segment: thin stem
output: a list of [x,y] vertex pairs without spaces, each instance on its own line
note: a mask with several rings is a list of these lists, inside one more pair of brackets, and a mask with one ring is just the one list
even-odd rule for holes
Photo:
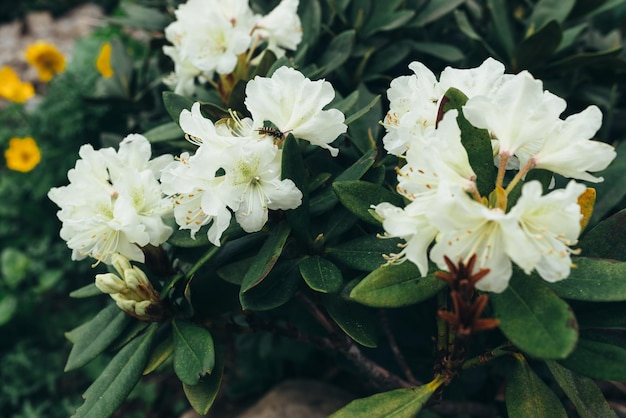
[[508,345],[502,345],[492,350],[473,358],[468,360],[463,364],[462,369],[465,370],[483,365],[494,359],[498,358],[505,355],[509,355],[513,353],[512,346]]
[[515,176],[507,186],[504,192],[508,195],[524,176],[533,168],[534,168],[535,164],[532,158],[531,158],[523,168],[519,170],[517,174]]
[[[167,295],[177,282],[184,278],[190,279],[207,261],[208,261],[219,251],[220,247],[212,246],[186,273],[180,273],[173,277],[164,287],[161,291],[161,300],[164,300]],[[227,241],[224,238],[223,242]]]
[[499,164],[497,177],[496,182],[496,189],[498,186],[502,187],[503,182],[506,171],[506,167],[509,157],[509,155],[505,153],[501,153],[500,156],[500,160]]
[[336,334],[337,330],[336,326],[326,316],[318,307],[318,306],[302,292],[298,292],[296,295],[304,304],[307,309],[329,334]]
[[380,316],[383,329],[386,335],[391,349],[397,362],[403,371],[408,381],[412,384],[416,386],[420,384],[415,377],[412,372],[404,356],[400,350],[395,337],[391,329],[386,311],[382,309],[378,312],[380,312]]

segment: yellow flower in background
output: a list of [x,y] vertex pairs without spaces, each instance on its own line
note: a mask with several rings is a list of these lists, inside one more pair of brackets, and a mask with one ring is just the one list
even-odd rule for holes
[[12,170],[22,172],[29,172],[40,162],[41,158],[40,150],[35,140],[31,137],[18,138],[14,137],[9,140],[9,148],[5,152],[6,166]]
[[96,67],[99,72],[104,78],[109,78],[115,74],[111,65],[111,52],[112,48],[110,42],[106,42],[101,46],[99,54],[96,61]]
[[11,101],[19,103],[23,103],[34,96],[35,92],[32,84],[28,82],[22,82],[12,68],[8,66],[3,66],[0,70],[0,97],[4,98]]
[[37,69],[39,78],[41,81],[46,82],[50,81],[55,74],[62,72],[65,68],[65,58],[61,52],[53,45],[42,41],[37,41],[28,47],[25,54],[26,61]]

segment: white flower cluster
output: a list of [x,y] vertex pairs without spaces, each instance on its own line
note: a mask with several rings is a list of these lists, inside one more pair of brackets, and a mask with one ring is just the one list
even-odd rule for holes
[[284,0],[273,10],[265,16],[254,14],[247,0],[190,0],[179,6],[175,12],[176,20],[165,29],[165,36],[172,45],[164,47],[164,53],[172,58],[176,67],[173,79],[176,94],[192,94],[194,81],[197,76],[202,80],[211,80],[215,74],[229,74],[235,69],[239,55],[247,52],[250,48],[254,49],[259,41],[266,42],[266,50],[271,50],[279,57],[284,55],[286,49],[295,50],[302,38],[301,22],[297,12],[299,0]]
[[63,222],[60,234],[73,251],[72,259],[79,260],[89,256],[108,264],[115,253],[119,253],[132,260],[144,262],[144,255],[140,247],[150,244],[156,246],[167,240],[173,229],[164,223],[163,217],[171,213],[172,203],[163,197],[159,178],[161,169],[172,161],[172,155],[163,155],[150,161],[151,145],[143,135],[131,134],[122,141],[117,152],[112,147],[96,150],[89,144],[83,145],[79,152],[80,158],[68,173],[69,185],[50,189],[48,197],[62,209],[56,215]]
[[[532,168],[543,168],[566,177],[596,182],[603,180],[588,173],[603,170],[617,155],[611,145],[590,140],[600,127],[602,115],[595,105],[564,120],[559,117],[567,105],[564,100],[543,89],[543,84],[525,71],[515,75],[504,74],[504,65],[489,58],[481,66],[471,69],[445,69],[439,79],[421,63],[415,62],[410,65],[415,74],[394,79],[388,92],[391,107],[383,122],[387,132],[383,140],[386,150],[405,159],[407,164],[398,169],[398,192],[411,202],[403,209],[385,202],[374,208],[382,219],[386,235],[403,239],[407,242],[400,253],[391,255],[391,262],[409,260],[417,265],[423,276],[428,272],[428,257],[442,269],[446,268],[444,255],[454,262],[467,261],[473,255],[477,255],[477,268],[490,268],[490,273],[476,284],[479,290],[501,292],[508,286],[514,261],[528,275],[535,269],[545,281],[553,282],[566,278],[570,274],[572,246],[577,243],[581,217],[578,199],[586,187],[573,181],[564,188],[545,194],[539,181],[527,181],[522,188],[521,195],[513,207],[507,205],[507,196]],[[480,196],[476,184],[476,176],[461,141],[461,132],[457,124],[457,111],[449,110],[441,119],[440,108],[442,97],[450,87],[456,88],[470,98],[461,110],[470,123],[489,132],[498,175],[492,196]],[[507,186],[503,184],[507,170],[519,170]]]
[[[281,179],[281,164],[282,150],[278,147],[287,134],[327,149],[334,155],[339,151],[328,144],[347,130],[344,115],[336,109],[322,110],[333,98],[335,93],[330,83],[322,80],[311,81],[292,68],[281,67],[269,78],[256,77],[247,84],[245,103],[253,118],[239,119],[234,113],[232,118],[214,123],[202,115],[199,103],[195,103],[190,111],[184,110],[180,116],[180,125],[190,141],[199,146],[194,155],[184,153],[175,161],[164,168],[161,180],[164,192],[173,196],[175,206],[174,213],[177,224],[183,229],[190,229],[192,238],[203,225],[211,224],[207,234],[210,242],[219,246],[221,236],[230,223],[233,211],[237,221],[246,232],[259,231],[268,220],[268,210],[297,208],[302,203],[302,194],[291,179]],[[272,122],[273,127],[264,126],[264,122]]]

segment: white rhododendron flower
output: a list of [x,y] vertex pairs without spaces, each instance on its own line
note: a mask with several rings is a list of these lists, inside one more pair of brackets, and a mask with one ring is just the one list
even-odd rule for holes
[[[433,74],[420,63],[410,64],[415,76],[404,76],[392,81],[389,91],[390,109],[385,119],[387,134],[383,140],[388,153],[399,155],[405,163],[397,170],[397,192],[410,201],[404,209],[384,202],[375,206],[376,213],[383,221],[385,236],[402,238],[407,242],[400,252],[387,256],[390,263],[409,260],[418,266],[422,275],[427,273],[428,257],[442,269],[448,269],[446,259],[467,264],[472,257],[476,256],[476,267],[490,270],[476,285],[476,289],[498,293],[505,290],[513,273],[513,262],[527,275],[535,271],[545,280],[551,282],[568,278],[572,265],[571,254],[575,254],[582,217],[578,200],[587,188],[572,181],[564,189],[556,189],[547,194],[538,180],[525,182],[516,201],[511,194],[531,169],[540,168],[568,177],[596,182],[603,180],[589,173],[604,170],[615,157],[615,150],[608,144],[590,140],[600,127],[602,116],[598,108],[592,106],[563,120],[560,116],[567,106],[564,100],[544,89],[541,81],[524,72],[514,75],[503,75],[503,65],[489,58],[479,67],[469,70],[445,69],[438,82]],[[439,114],[441,98],[450,87],[456,87],[469,98],[462,111],[469,123],[490,133],[482,139],[490,143],[495,166],[490,169],[498,171],[492,192],[482,197],[476,187],[477,176],[461,138],[456,110],[450,110],[443,115]],[[519,170],[511,178],[505,177],[505,170]]]
[[279,5],[268,14],[259,19],[255,25],[254,34],[267,42],[267,49],[273,52],[279,58],[284,55],[286,49],[295,50],[302,39],[302,31],[301,22],[297,12],[299,0],[282,0]]
[[338,136],[346,132],[345,117],[342,112],[336,109],[323,110],[323,108],[333,100],[335,92],[331,84],[323,80],[312,81],[295,69],[287,67],[281,67],[275,71],[270,78],[262,77],[256,77],[247,83],[245,104],[251,114],[256,128],[262,128],[264,121],[270,121],[283,133],[291,133],[294,137],[306,140],[313,144],[329,150],[334,157],[338,154],[338,150],[330,145]]
[[390,108],[386,115],[383,123],[387,132],[383,139],[384,148],[391,154],[400,155],[406,153],[407,145],[415,138],[420,138],[431,128],[436,125],[441,100],[448,89],[453,87],[463,92],[466,96],[471,97],[487,94],[500,84],[504,71],[504,66],[490,57],[478,67],[470,69],[455,69],[448,67],[441,73],[440,82],[435,76],[425,65],[419,62],[412,62],[409,67],[415,75],[398,77],[392,81],[387,93],[390,104]]
[[82,157],[68,173],[69,185],[51,189],[47,196],[62,209],[56,214],[62,222],[61,236],[73,251],[72,258],[77,261],[89,256],[108,264],[113,253],[119,253],[132,260],[143,262],[144,256],[140,247],[150,244],[158,246],[170,237],[172,230],[162,219],[171,213],[172,203],[164,198],[158,179],[159,170],[173,158],[169,155],[164,155],[150,161],[151,147],[146,138],[140,135],[133,134],[126,137],[120,144],[119,151],[107,148],[96,151],[91,145],[83,145],[78,154]]

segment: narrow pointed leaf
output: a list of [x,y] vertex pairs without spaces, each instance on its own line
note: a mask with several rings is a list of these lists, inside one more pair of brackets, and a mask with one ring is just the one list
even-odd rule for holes
[[377,316],[374,311],[363,306],[352,302],[347,301],[336,295],[325,295],[322,300],[324,305],[331,317],[348,336],[358,343],[366,347],[373,348],[377,347],[377,334],[376,330]]
[[510,418],[567,418],[567,413],[557,397],[552,391],[535,373],[530,367],[525,359],[520,355],[515,355],[516,360],[508,380],[505,394],[507,413]]
[[443,1],[431,0],[426,5],[417,15],[410,25],[413,27],[421,27],[442,17],[451,12],[465,2],[465,0],[457,0]]
[[529,36],[519,45],[514,58],[514,67],[520,69],[526,69],[538,66],[546,62],[553,54],[561,43],[562,37],[562,29],[557,21],[551,20]]
[[621,262],[606,260],[581,257],[577,257],[572,260],[577,267],[571,270],[571,274],[567,279],[553,283],[546,284],[560,296],[567,299],[602,302],[614,302],[626,300],[626,262]]
[[73,335],[74,346],[73,346],[65,367],[66,372],[80,368],[95,358],[112,344],[122,333],[127,325],[130,321],[130,317],[118,308],[117,304],[111,304],[106,308],[99,312],[85,327],[81,326],[82,332]]
[[336,36],[325,49],[325,51],[319,59],[319,66],[326,68],[322,76],[329,74],[344,63],[351,55],[355,40],[356,34],[355,30],[351,29],[343,32]]
[[593,380],[576,374],[553,361],[545,362],[561,388],[572,402],[581,418],[589,418],[604,417],[608,418],[617,416],[609,405],[598,387]]
[[532,356],[545,359],[561,359],[570,354],[576,345],[578,333],[577,323],[571,308],[541,281],[517,271],[512,278],[507,289],[502,294],[488,294],[496,317],[500,322],[500,329],[518,348]]
[[287,220],[295,236],[306,245],[312,241],[310,229],[309,200],[309,192],[308,177],[298,143],[294,139],[293,135],[289,134],[284,142],[283,148],[281,173],[282,179],[291,179],[303,194],[301,206],[285,212]]
[[174,351],[174,370],[179,379],[184,383],[192,386],[198,384],[203,377],[212,372],[215,362],[215,354],[212,336],[209,331],[205,328],[183,320],[173,320],[172,324]]
[[310,288],[316,291],[324,293],[334,293],[340,290],[343,284],[343,277],[340,269],[331,262],[319,256],[313,256],[302,261],[299,265],[300,272],[303,278]]
[[580,374],[594,379],[607,380],[626,380],[626,338],[622,335],[607,332],[590,330],[582,333],[576,348],[566,359],[559,361],[560,364],[573,371]]
[[373,271],[353,288],[350,294],[351,299],[368,306],[390,308],[406,306],[419,303],[432,297],[446,286],[444,282],[438,279],[432,274],[422,277],[418,269],[413,263],[407,261],[401,264],[384,266]]
[[169,141],[177,139],[184,139],[184,133],[179,126],[177,122],[170,122],[151,129],[145,132],[144,135],[151,143],[155,143]]
[[83,394],[85,401],[72,417],[77,418],[99,418],[111,416],[124,401],[138,382],[141,376],[148,358],[150,349],[157,327],[153,325],[145,334],[133,340],[119,351],[96,380]]
[[256,286],[268,275],[278,260],[289,235],[290,229],[285,221],[274,226],[269,235],[243,279],[240,293],[244,293]]
[[274,268],[261,283],[248,291],[240,294],[240,302],[243,309],[248,310],[262,311],[276,308],[284,304],[293,297],[301,281],[298,266],[299,260],[290,260],[278,263]]
[[626,240],[623,239],[626,234],[626,208],[598,224],[586,233],[580,241],[579,246],[581,249],[581,253],[587,257],[592,257],[619,260],[620,261],[626,261]]
[[73,298],[85,298],[104,294],[95,286],[94,282],[90,284],[75,290],[68,295]]
[[329,416],[329,418],[350,418],[357,417],[380,418],[413,418],[420,412],[428,400],[442,383],[441,379],[436,379],[428,384],[413,388],[404,388],[376,394],[372,396],[355,400],[351,402],[346,406]]
[[165,91],[162,95],[163,101],[165,108],[172,119],[175,123],[179,123],[180,114],[184,108],[185,109],[190,110],[194,102],[193,100],[184,96],[179,95],[173,92]]
[[174,348],[173,343],[173,339],[170,335],[169,337],[160,342],[152,351],[148,360],[145,368],[142,375],[147,375],[151,373],[155,370],[168,359],[170,358],[173,353]]
[[360,271],[370,272],[377,269],[387,262],[383,255],[398,252],[398,245],[403,241],[395,238],[378,238],[373,235],[367,235],[341,244],[336,246],[328,246],[325,253],[333,260]]

